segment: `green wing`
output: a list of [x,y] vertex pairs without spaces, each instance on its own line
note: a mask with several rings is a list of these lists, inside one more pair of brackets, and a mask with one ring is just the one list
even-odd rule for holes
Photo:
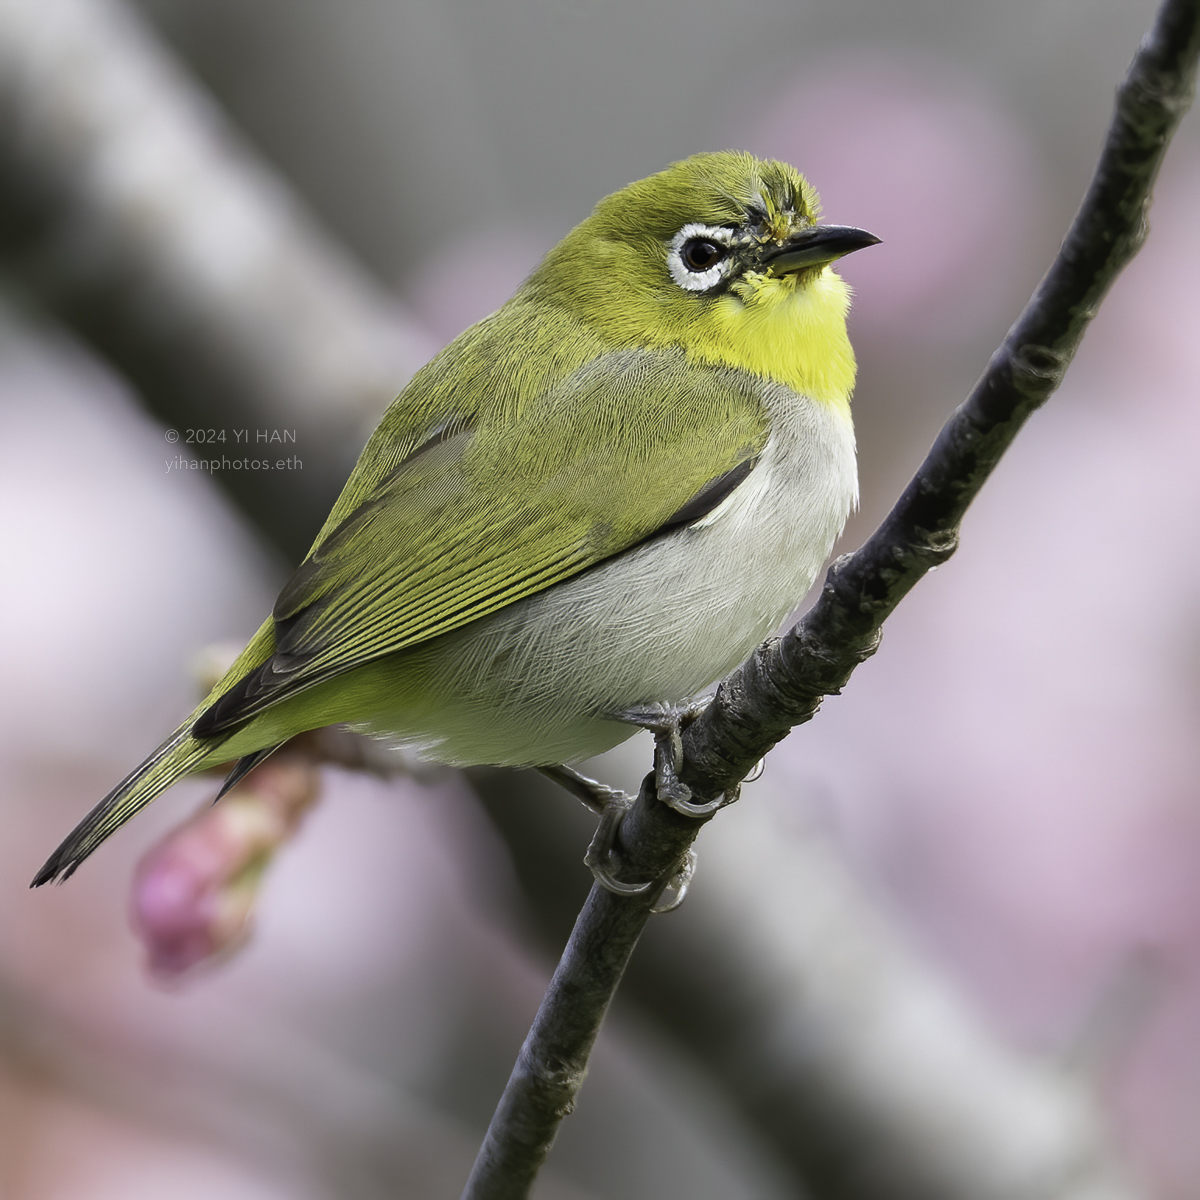
[[437,636],[539,592],[639,543],[678,520],[692,519],[742,478],[768,439],[767,417],[756,381],[738,372],[689,363],[681,350],[603,353],[530,393],[527,378],[520,397],[504,393],[511,384],[484,371],[437,370],[423,387],[420,375],[384,419],[309,556],[284,588],[274,609],[274,654],[223,694],[195,723],[198,737],[230,729],[287,696],[385,655]]

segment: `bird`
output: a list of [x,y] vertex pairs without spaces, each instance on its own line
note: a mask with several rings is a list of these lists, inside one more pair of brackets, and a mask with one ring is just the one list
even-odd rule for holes
[[820,223],[818,193],[794,167],[735,151],[696,154],[610,194],[546,256],[502,307],[457,337],[417,372],[381,418],[305,559],[286,583],[267,618],[226,674],[172,735],[86,815],[37,873],[32,885],[65,880],[102,841],[176,781],[195,772],[234,762],[226,788],[290,738],[317,727],[343,725],[388,739],[427,759],[451,765],[542,766],[580,762],[632,736],[648,711],[676,712],[742,661],[803,599],[858,499],[851,400],[857,366],[845,326],[851,290],[833,268],[838,259],[881,240],[860,228]]

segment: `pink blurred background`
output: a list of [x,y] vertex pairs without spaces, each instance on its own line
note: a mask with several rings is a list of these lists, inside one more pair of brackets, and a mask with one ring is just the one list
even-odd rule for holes
[[[61,888],[27,892],[26,881],[66,829],[191,706],[190,660],[208,644],[251,633],[284,573],[210,478],[166,473],[164,433],[126,386],[66,335],[10,299],[0,309],[0,679],[0,775],[7,827],[0,851],[0,1190],[3,1200],[310,1197],[455,1194],[549,970],[548,951],[527,933],[504,845],[454,776],[424,786],[329,771],[325,797],[267,877],[252,943],[233,961],[167,989],[149,980],[127,919],[129,879],[145,848],[212,794],[206,780],[179,785]],[[530,0],[455,6],[148,0],[144,9],[267,154],[438,345],[501,302],[544,250],[603,193],[694,150],[730,145],[794,162],[819,187],[828,220],[865,225],[885,241],[843,268],[854,287],[863,504],[843,543],[854,546],[883,514],[1047,265],[1088,175],[1118,78],[1151,14],[1150,5],[1019,3],[986,13],[946,3],[758,5],[746,31],[706,4],[544,8]],[[1149,245],[1113,291],[1059,394],[1034,418],[966,521],[962,550],[905,602],[851,687],[769,757],[766,795],[783,831],[801,809],[837,844],[900,933],[1015,1046],[1035,1054],[1092,1056],[1114,1135],[1150,1196],[1172,1200],[1200,1193],[1200,759],[1197,749],[1200,490],[1199,136],[1193,115],[1161,178]],[[727,1102],[671,1044],[618,1017],[538,1196],[787,1197],[791,1184]],[[613,1137],[627,1149],[619,1164],[601,1149]]]

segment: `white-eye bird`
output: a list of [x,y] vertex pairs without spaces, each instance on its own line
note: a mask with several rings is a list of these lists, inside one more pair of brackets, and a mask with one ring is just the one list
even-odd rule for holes
[[457,338],[413,377],[374,432],[307,557],[283,589],[271,614],[222,680],[170,738],[114,789],[76,828],[38,874],[34,884],[67,877],[100,842],[181,776],[237,759],[239,776],[287,739],[312,728],[341,723],[385,736],[443,763],[524,766],[574,762],[615,746],[635,731],[622,714],[693,697],[738,664],[804,597],[857,499],[855,447],[849,407],[856,365],[845,326],[850,291],[830,264],[879,240],[857,228],[817,224],[818,196],[794,168],[738,152],[699,154],[608,196],[556,246],[504,306]]

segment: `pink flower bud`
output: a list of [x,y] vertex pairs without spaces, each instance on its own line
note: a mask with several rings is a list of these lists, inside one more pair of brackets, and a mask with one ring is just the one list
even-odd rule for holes
[[132,923],[146,946],[150,971],[164,980],[177,978],[201,963],[229,957],[248,940],[256,896],[262,875],[276,850],[295,834],[303,816],[319,793],[319,764],[302,741],[296,741],[263,763],[218,803],[206,806],[169,834],[144,856],[135,873],[132,901]]

